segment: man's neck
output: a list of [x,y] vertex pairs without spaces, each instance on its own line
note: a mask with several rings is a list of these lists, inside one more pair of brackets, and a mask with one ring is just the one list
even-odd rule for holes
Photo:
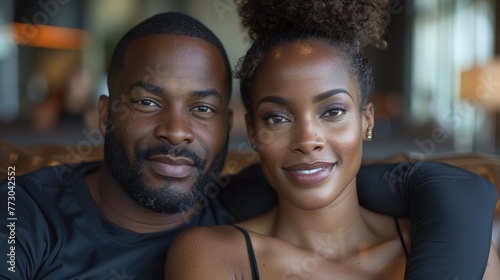
[[159,232],[173,229],[188,222],[197,212],[197,208],[193,207],[187,212],[174,215],[159,214],[140,206],[123,190],[107,171],[105,167],[88,174],[84,178],[90,193],[101,213],[110,221],[119,226],[134,232],[143,234]]

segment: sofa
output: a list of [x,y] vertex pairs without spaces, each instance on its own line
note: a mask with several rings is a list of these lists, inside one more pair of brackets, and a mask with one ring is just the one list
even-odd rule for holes
[[[9,168],[15,167],[15,174],[18,176],[35,170],[44,167],[53,166],[64,163],[77,163],[83,161],[94,161],[103,159],[103,150],[101,146],[94,146],[89,143],[84,143],[75,146],[67,145],[38,145],[22,146],[0,140],[0,180],[6,179]],[[500,157],[491,155],[479,154],[450,154],[430,157],[429,159],[457,166],[478,174],[486,178],[492,182],[500,194]],[[252,152],[229,151],[223,171],[223,175],[236,174],[245,167],[259,161],[257,154]],[[500,256],[500,197],[495,209],[492,239]],[[406,155],[399,154],[383,160],[364,160],[363,164],[370,164],[380,162],[411,162],[415,160]]]

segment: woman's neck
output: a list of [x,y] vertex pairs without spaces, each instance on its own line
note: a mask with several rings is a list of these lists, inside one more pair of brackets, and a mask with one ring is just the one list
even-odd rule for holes
[[337,199],[327,206],[320,209],[311,210],[301,209],[280,198],[279,205],[274,216],[274,224],[271,234],[275,237],[286,241],[296,246],[326,255],[331,259],[341,259],[358,252],[370,244],[377,241],[374,235],[370,230],[369,224],[366,222],[364,214],[365,210],[359,206],[357,195],[356,188],[351,186],[342,193]]

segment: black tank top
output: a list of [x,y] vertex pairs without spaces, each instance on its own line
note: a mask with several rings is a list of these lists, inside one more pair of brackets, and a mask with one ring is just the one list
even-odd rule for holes
[[[251,267],[252,276],[253,280],[260,280],[260,277],[257,264],[255,255],[252,243],[249,234],[245,229],[235,225],[231,225],[243,233],[246,243],[248,253]],[[403,248],[406,259],[407,261],[408,259],[408,252],[405,241],[404,240],[398,219],[395,216],[394,219],[397,231]]]
[[247,231],[239,226],[233,225],[236,228],[242,232],[245,238],[246,242],[247,249],[250,261],[252,276],[253,280],[260,280],[260,277],[256,260],[252,243],[249,235]]

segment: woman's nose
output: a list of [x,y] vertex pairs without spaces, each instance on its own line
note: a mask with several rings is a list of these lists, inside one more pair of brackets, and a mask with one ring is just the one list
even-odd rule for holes
[[307,154],[323,150],[325,143],[321,132],[320,134],[321,128],[313,122],[301,122],[296,124],[290,145],[290,149],[294,152],[298,153]]

